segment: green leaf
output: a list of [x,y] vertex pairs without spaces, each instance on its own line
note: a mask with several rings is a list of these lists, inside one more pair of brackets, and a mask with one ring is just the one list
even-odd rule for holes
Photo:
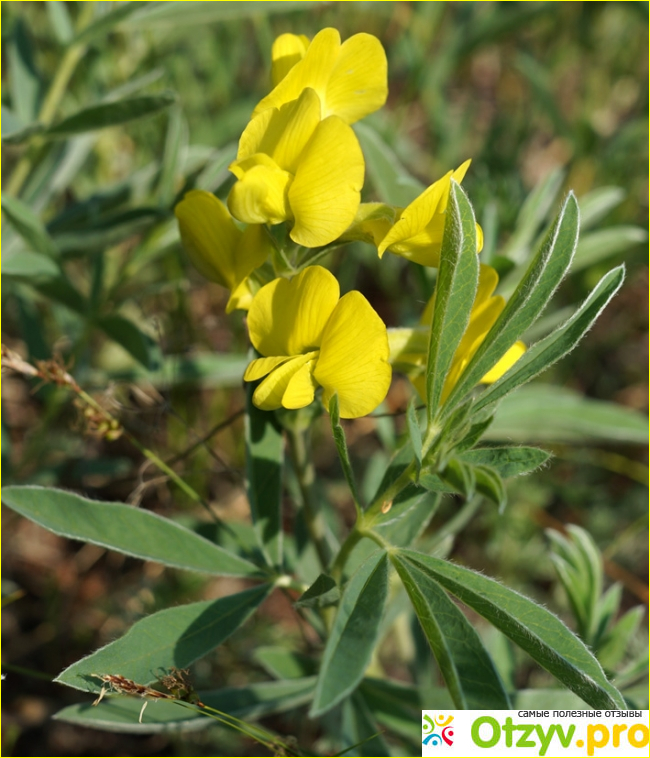
[[170,110],[169,119],[159,181],[157,190],[158,200],[162,206],[170,206],[175,198],[176,182],[182,171],[182,165],[187,149],[189,136],[187,122],[179,105]]
[[97,675],[119,674],[140,684],[150,684],[162,672],[167,672],[173,667],[183,669],[218,646],[244,623],[269,594],[270,585],[261,585],[250,589],[215,600],[194,603],[168,608],[150,615],[135,623],[125,635],[66,668],[54,681],[82,690],[92,692],[100,691],[102,683]]
[[475,409],[479,410],[501,398],[517,387],[528,381],[571,351],[591,327],[602,311],[620,288],[624,279],[624,266],[609,271],[601,280],[584,302],[564,324],[534,345],[519,359],[509,371],[487,389],[476,401]]
[[[375,718],[392,732],[415,742],[421,741],[421,713],[424,703],[417,688],[403,683],[387,679],[377,679],[366,677],[362,682],[359,689],[367,705]],[[436,695],[442,695],[442,699],[438,699],[428,690],[426,694],[427,707],[444,708],[453,708],[453,703],[449,697],[447,689],[440,688]]]
[[422,183],[407,172],[393,151],[373,128],[365,123],[358,122],[353,126],[363,150],[367,170],[373,185],[380,200],[401,207],[405,207],[424,191],[425,187]]
[[74,43],[87,43],[99,37],[105,39],[108,33],[119,23],[124,21],[142,6],[146,6],[150,3],[144,2],[122,2],[122,3],[90,24],[78,34],[74,40]]
[[12,130],[12,123],[5,123],[7,110],[3,105],[2,110],[2,143],[9,145],[20,144],[29,140],[31,137],[44,131],[45,127],[40,123],[36,122],[26,126],[19,126]]
[[450,410],[470,391],[532,324],[543,311],[555,290],[564,277],[571,263],[577,242],[579,223],[579,209],[574,195],[570,193],[519,285],[474,355],[450,394],[445,405]]
[[19,17],[15,23],[12,39],[8,47],[8,67],[13,110],[24,124],[28,125],[36,118],[40,88],[39,76],[34,63],[34,50],[27,26],[23,18]]
[[422,435],[418,416],[415,408],[416,400],[414,395],[408,403],[406,417],[409,436],[415,456],[416,471],[419,476],[422,463]]
[[503,399],[498,406],[493,424],[484,437],[488,439],[522,442],[576,442],[586,440],[602,440],[608,443],[615,441],[647,445],[648,439],[648,419],[644,414],[618,404],[586,398],[579,393],[564,387],[538,384],[527,387],[523,387]]
[[455,705],[459,709],[511,709],[511,705],[503,684],[491,658],[474,628],[457,606],[428,572],[396,552],[390,557],[405,587]]
[[323,654],[322,662],[310,715],[314,717],[325,713],[354,690],[362,678],[376,643],[388,590],[388,561],[386,552],[378,551],[365,561],[348,582],[341,599],[335,620]]
[[125,24],[126,28],[138,30],[149,29],[159,29],[168,31],[186,26],[194,26],[198,28],[205,25],[230,19],[247,18],[258,16],[262,17],[278,13],[288,13],[312,8],[318,6],[318,2],[297,2],[277,0],[261,0],[257,2],[180,2],[148,3]]
[[165,565],[209,574],[239,576],[260,576],[260,570],[253,564],[224,550],[193,532],[153,513],[123,504],[93,501],[63,490],[33,486],[11,486],[2,489],[2,501],[10,508],[56,534],[98,545],[145,560],[155,561]]
[[131,321],[117,314],[97,317],[94,323],[112,339],[120,345],[141,364],[149,370],[154,370],[159,367],[160,349],[154,340],[143,332]]
[[503,479],[532,472],[548,461],[550,454],[543,450],[529,447],[513,447],[505,446],[499,447],[477,448],[461,453],[459,459],[470,464],[488,466],[496,471]]
[[620,225],[586,234],[580,239],[572,266],[572,274],[617,254],[628,252],[632,248],[646,242],[648,236],[646,230],[640,227]]
[[283,545],[282,516],[282,476],[284,461],[284,443],[282,431],[273,412],[260,410],[253,404],[252,397],[258,383],[248,383],[246,387],[246,408],[245,425],[247,492],[251,510],[251,515],[260,547],[269,565],[278,567],[282,565]]
[[623,188],[615,186],[602,186],[594,189],[581,197],[579,201],[581,216],[581,233],[593,226],[617,206],[625,199],[626,193]]
[[339,755],[350,756],[390,756],[390,749],[381,735],[382,730],[377,725],[363,697],[358,693],[354,693],[351,697],[345,700],[343,704],[341,732],[341,742],[345,746]]
[[230,175],[227,169],[228,165],[236,158],[237,151],[237,147],[236,143],[231,143],[220,150],[215,152],[197,177],[194,186],[197,189],[202,189],[213,193],[223,185]]
[[469,500],[473,497],[476,487],[476,476],[472,466],[457,458],[451,458],[443,471],[439,473],[439,477],[443,482],[451,485],[453,489]]
[[604,667],[611,669],[618,665],[625,656],[629,644],[635,637],[645,614],[645,606],[636,606],[627,611],[615,624],[606,636],[605,640],[598,652],[599,659]]
[[533,190],[526,199],[519,212],[515,226],[515,231],[500,255],[519,263],[523,262],[527,259],[530,247],[538,232],[540,226],[546,218],[559,193],[564,177],[563,169],[556,168],[547,175]]
[[431,493],[413,485],[404,489],[395,499],[391,508],[385,514],[381,514],[374,522],[373,529],[388,543],[394,546],[409,546],[423,533],[436,512],[440,504],[440,499],[437,493]]
[[57,276],[47,280],[34,282],[31,283],[37,291],[77,314],[86,316],[88,305],[86,300],[70,282],[65,274],[60,272]]
[[50,23],[58,42],[66,46],[72,39],[74,35],[73,25],[65,3],[58,0],[53,0],[45,5],[46,7]]
[[348,452],[344,430],[340,422],[338,395],[335,393],[331,399],[329,405],[329,410],[332,430],[335,443],[344,474],[358,513],[360,512],[362,507]]
[[322,608],[328,606],[335,605],[339,601],[341,594],[338,586],[335,580],[331,577],[325,574],[320,574],[314,582],[301,596],[294,604],[299,607]]
[[1,202],[2,209],[8,221],[34,252],[43,254],[52,257],[57,254],[56,248],[53,242],[41,221],[28,205],[16,198],[3,194]]
[[55,124],[47,129],[43,135],[52,138],[57,138],[118,125],[154,115],[169,107],[175,103],[177,99],[175,94],[168,92],[155,95],[143,95],[99,104],[85,108]]
[[280,680],[295,679],[316,675],[318,663],[315,659],[301,654],[287,648],[278,646],[256,647],[254,654],[255,660],[273,677]]
[[[142,723],[138,722],[143,700],[132,697],[111,696],[104,698],[96,707],[87,702],[66,707],[52,717],[56,720],[105,731],[138,734],[147,734],[171,731],[196,730],[214,725],[215,721],[191,707],[163,700],[151,701],[142,716]],[[216,691],[199,692],[199,697],[205,705],[238,718],[258,718],[268,714],[286,711],[303,705],[311,699],[315,682],[315,677],[289,681],[256,683],[243,687],[226,687]]]
[[426,391],[427,417],[430,424],[436,414],[443,388],[453,357],[467,327],[477,288],[479,267],[477,253],[476,224],[472,208],[464,192],[458,184],[452,180],[440,258],[440,266],[436,285],[434,310],[428,352],[426,374]]
[[50,257],[37,253],[24,250],[20,250],[10,255],[3,255],[1,264],[2,276],[6,276],[25,279],[40,278],[50,278],[58,276],[60,270],[58,266]]
[[481,465],[477,465],[472,468],[476,479],[476,490],[483,495],[496,504],[501,514],[505,508],[507,503],[507,497],[504,485],[499,473],[489,466]]
[[467,569],[436,558],[412,551],[404,550],[399,553],[401,562],[408,562],[449,591],[495,626],[571,690],[595,708],[625,708],[625,702],[619,692],[607,679],[599,663],[585,645],[552,613],[525,597],[494,580]]

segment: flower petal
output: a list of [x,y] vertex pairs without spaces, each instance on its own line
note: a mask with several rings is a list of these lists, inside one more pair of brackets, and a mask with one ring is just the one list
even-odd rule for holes
[[287,191],[291,181],[291,176],[277,166],[271,158],[261,152],[230,165],[230,169],[239,179],[233,186],[228,197],[228,206],[233,216],[243,222],[251,224],[277,224],[292,217],[287,201]]
[[496,381],[507,372],[526,351],[526,347],[523,342],[517,341],[505,354],[492,369],[485,374],[480,381],[481,384],[489,384]]
[[309,38],[304,35],[296,35],[289,33],[285,33],[276,38],[272,47],[272,82],[274,87],[285,78],[288,73],[304,56],[309,45]]
[[261,136],[257,152],[264,153],[270,156],[280,168],[289,172],[295,174],[301,154],[321,120],[321,103],[314,89],[308,88],[303,91],[298,99],[285,104],[278,110],[273,110],[265,132]]
[[342,44],[334,67],[326,87],[323,118],[329,115],[337,115],[347,123],[351,124],[382,107],[386,101],[388,92],[387,81],[387,64],[386,55],[380,41],[371,34],[360,33],[351,37]]
[[279,278],[262,287],[253,300],[248,315],[248,325],[251,342],[260,354],[267,356],[297,355],[320,347],[324,329],[339,299],[339,286],[335,277],[323,267],[311,266],[290,280]]
[[320,354],[314,370],[314,378],[324,389],[323,402],[327,405],[334,394],[338,393],[341,417],[346,418],[360,417],[374,410],[385,398],[391,381],[391,368],[388,362],[389,350],[386,326],[363,295],[356,290],[342,297],[333,312],[323,334]]
[[[324,116],[337,115],[349,124],[378,109],[384,104],[387,96],[387,66],[385,53],[378,38],[363,33],[352,36],[341,46],[339,32],[331,27],[320,31],[314,38],[301,59],[286,72],[269,95],[258,104],[254,111],[254,116],[269,108],[276,108],[299,97],[300,93],[307,87],[314,89],[322,102]],[[282,45],[289,45],[288,41],[283,41]]]
[[333,241],[347,229],[354,219],[359,205],[364,176],[364,159],[357,139],[351,128],[336,116],[331,116],[320,123],[300,157],[300,161],[293,182],[289,188],[288,199],[295,221],[290,237],[296,242],[307,247],[317,247]]
[[313,368],[316,361],[313,359],[307,362],[293,374],[282,397],[282,407],[289,409],[295,409],[302,408],[310,404],[314,398],[315,391],[318,386],[313,377]]
[[200,190],[194,190],[187,193],[182,201],[175,206],[175,214],[179,222],[181,239],[185,250],[195,266],[204,277],[231,289],[235,280],[235,250],[242,233],[237,228],[224,204],[211,193]]
[[315,352],[304,355],[298,355],[274,369],[260,384],[256,389],[253,395],[253,403],[262,410],[274,410],[281,407],[283,397],[291,379],[306,363],[314,358]]
[[279,108],[284,104],[298,98],[303,90],[307,87],[313,88],[324,102],[325,89],[340,50],[340,36],[337,30],[332,28],[327,28],[320,31],[313,39],[302,60],[297,63],[268,95],[260,101],[253,112],[253,117],[270,108]]
[[272,357],[264,357],[252,360],[247,367],[243,377],[244,381],[254,381],[265,376],[277,367],[292,359],[292,356],[274,356]]

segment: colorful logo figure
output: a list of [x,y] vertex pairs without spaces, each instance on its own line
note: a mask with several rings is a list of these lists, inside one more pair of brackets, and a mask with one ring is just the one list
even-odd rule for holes
[[[448,745],[452,745],[454,733],[453,726],[450,725],[454,717],[450,715],[446,719],[440,714],[433,719],[428,715],[424,715],[422,728],[423,736],[422,745],[440,745],[444,742]],[[437,726],[440,731],[435,731]]]

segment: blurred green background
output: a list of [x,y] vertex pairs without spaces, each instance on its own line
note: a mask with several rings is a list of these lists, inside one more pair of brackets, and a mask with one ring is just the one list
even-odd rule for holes
[[[57,356],[142,442],[168,461],[224,516],[244,520],[242,418],[196,444],[243,406],[241,383],[247,341],[241,313],[225,316],[226,291],[201,279],[180,251],[173,204],[192,186],[228,195],[228,164],[256,101],[268,91],[270,48],[275,35],[288,31],[312,36],[326,25],[338,28],[343,39],[361,30],[378,36],[388,53],[390,93],[387,106],[357,127],[367,161],[365,198],[404,204],[429,182],[472,157],[465,185],[486,236],[482,259],[499,269],[505,294],[566,190],[575,190],[583,212],[583,235],[574,268],[531,340],[548,330],[614,265],[625,261],[629,273],[623,289],[579,349],[514,398],[495,424],[493,437],[539,442],[556,453],[552,466],[511,484],[507,517],[483,507],[453,545],[451,558],[495,575],[554,609],[572,624],[568,601],[554,575],[542,529],[575,522],[588,530],[604,553],[607,579],[623,583],[622,610],[647,602],[647,471],[644,454],[647,377],[648,2],[470,3],[348,2],[22,3],[2,2],[3,343],[31,361]],[[64,666],[123,632],[141,615],[171,604],[233,591],[232,580],[211,582],[57,538],[4,511],[4,658],[9,667],[4,689],[3,755],[260,755],[259,748],[221,730],[187,735],[106,735],[49,720],[62,705],[79,700],[74,693],[49,682]],[[69,487],[102,500],[122,500],[189,520],[199,518],[193,504],[122,439],[111,443],[89,435],[68,391],[6,373],[2,383],[2,481]],[[358,244],[328,258],[344,289],[361,288],[390,327],[414,322],[432,287],[428,272]],[[254,658],[255,648],[292,639],[298,648],[311,644],[289,602],[274,596],[252,623],[195,669],[196,681],[216,687],[269,678]],[[371,490],[404,423],[399,416],[354,421],[346,426],[355,465]],[[345,513],[349,506],[326,423],[317,429],[317,467],[327,499]],[[311,745],[320,728],[291,712],[268,720],[267,725]],[[409,668],[388,644],[379,665],[393,677],[409,679]],[[400,412],[408,399],[407,382],[397,376],[382,412]],[[548,686],[548,680],[518,659],[515,680],[519,687]],[[458,506],[450,501],[433,523],[436,529]],[[647,640],[636,635],[632,653],[647,649]]]

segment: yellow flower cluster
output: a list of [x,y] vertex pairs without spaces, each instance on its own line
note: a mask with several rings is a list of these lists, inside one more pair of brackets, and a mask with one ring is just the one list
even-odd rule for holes
[[[328,27],[311,39],[301,35],[282,34],[272,47],[272,90],[255,108],[239,142],[237,157],[228,167],[236,179],[225,204],[210,193],[194,189],[175,207],[183,246],[200,273],[231,291],[226,310],[247,309],[250,340],[260,356],[249,364],[244,379],[259,382],[252,399],[260,409],[301,408],[312,402],[320,386],[325,405],[337,393],[342,417],[359,417],[372,411],[385,397],[391,380],[391,364],[406,365],[417,386],[417,375],[426,360],[425,352],[413,353],[405,349],[417,336],[414,330],[393,331],[390,351],[386,327],[361,292],[351,292],[341,297],[335,277],[321,266],[307,266],[290,280],[281,277],[267,283],[270,277],[262,272],[275,247],[268,227],[284,223],[291,242],[304,248],[318,248],[355,239],[375,244],[380,258],[387,251],[426,266],[438,266],[452,179],[461,182],[469,166],[469,160],[430,186],[405,209],[378,203],[361,203],[365,166],[360,144],[350,125],[381,107],[387,98],[387,64],[383,47],[373,35],[356,34],[342,43],[338,31]],[[481,314],[481,286],[473,317],[447,383],[454,383],[491,326]],[[501,363],[483,381],[496,379]],[[478,227],[479,251],[483,238]]]

